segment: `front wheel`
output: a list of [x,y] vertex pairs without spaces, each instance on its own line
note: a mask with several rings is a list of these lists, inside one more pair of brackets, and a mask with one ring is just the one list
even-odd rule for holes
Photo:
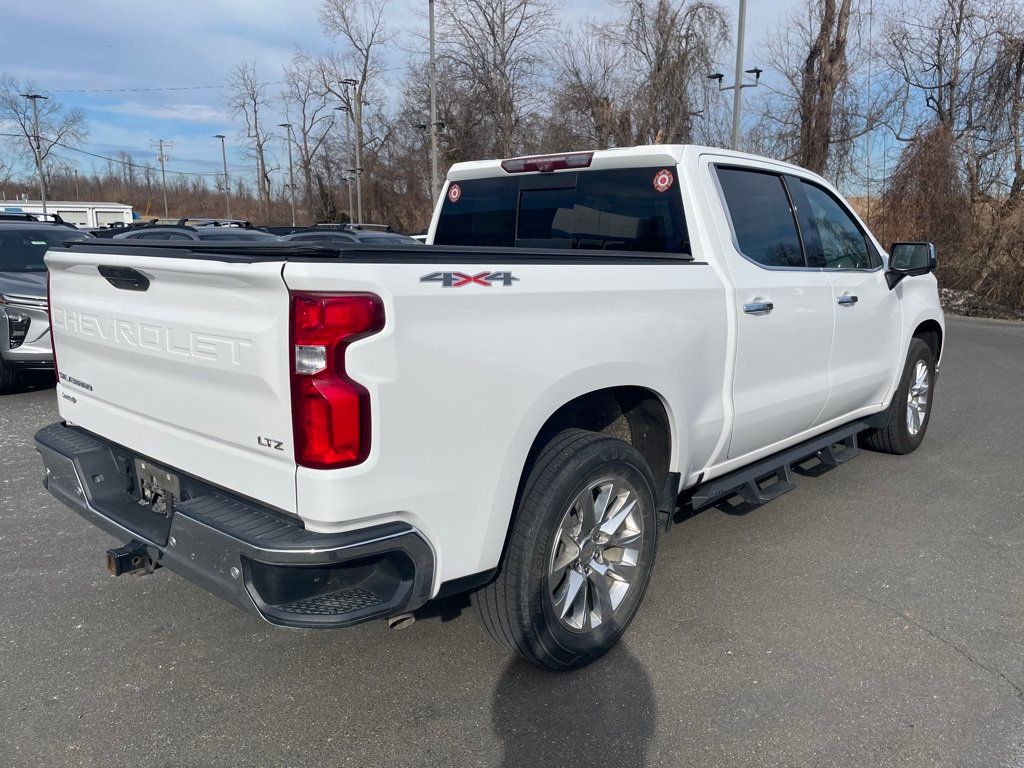
[[873,450],[900,455],[909,453],[917,449],[922,442],[929,423],[934,396],[935,372],[935,361],[931,349],[921,339],[913,338],[910,344],[903,374],[888,411],[886,426],[864,433],[864,444]]
[[499,643],[539,666],[562,671],[584,666],[610,650],[632,621],[647,587],[654,561],[658,532],[653,476],[644,458],[629,444],[607,436],[572,428],[556,435],[544,448],[529,471],[516,514],[507,550],[496,579],[474,594],[474,604],[486,628]]

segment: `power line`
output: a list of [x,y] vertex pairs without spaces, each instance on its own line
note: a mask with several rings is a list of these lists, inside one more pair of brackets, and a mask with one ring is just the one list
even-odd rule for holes
[[[156,170],[153,166],[111,157],[95,153],[60,142],[53,142],[52,146],[58,146],[64,149],[75,152],[94,158],[128,167],[144,170]],[[189,172],[166,169],[167,173],[185,176],[211,176],[216,177],[222,175],[217,172]],[[242,173],[255,171],[255,167],[230,168],[231,172],[238,172]],[[23,134],[11,133],[0,133],[2,137],[24,138]]]
[[[202,90],[217,90],[230,88],[230,85],[219,85],[170,86],[122,88],[95,88],[73,89],[54,89],[48,91],[51,93],[125,93],[183,91]],[[281,85],[286,81],[269,81],[255,84],[260,86],[269,85]]]

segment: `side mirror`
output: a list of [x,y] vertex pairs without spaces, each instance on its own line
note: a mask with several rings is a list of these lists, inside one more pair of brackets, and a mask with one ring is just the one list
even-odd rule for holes
[[892,245],[890,249],[889,269],[886,273],[886,277],[889,288],[893,289],[900,281],[907,277],[923,275],[935,271],[937,263],[936,249],[933,244],[922,242],[899,242]]

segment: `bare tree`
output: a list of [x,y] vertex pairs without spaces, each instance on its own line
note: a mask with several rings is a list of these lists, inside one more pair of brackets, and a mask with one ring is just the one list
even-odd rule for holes
[[768,153],[783,157],[818,173],[841,179],[851,170],[856,142],[880,126],[891,117],[898,95],[887,72],[874,73],[878,63],[871,58],[870,13],[866,0],[804,0],[800,8],[788,17],[781,28],[770,36],[765,47],[772,82],[761,102],[761,137],[769,144]]
[[285,69],[285,87],[281,97],[284,104],[288,120],[293,126],[293,135],[298,155],[299,166],[304,185],[303,192],[306,208],[313,209],[314,218],[321,218],[325,212],[323,203],[327,189],[321,184],[318,188],[314,183],[314,163],[328,139],[335,120],[334,102],[331,93],[324,88],[317,63],[305,52],[297,50],[292,61]]
[[[1024,305],[1024,178],[1021,143],[1024,134],[1024,24],[1018,4],[1009,0],[901,0],[888,19],[888,63],[902,90],[904,107],[895,135],[905,145],[897,169],[886,190],[885,221],[894,231],[912,216],[911,204],[931,213],[930,226],[937,234],[946,257],[940,263],[940,280],[951,287],[968,288],[1018,308]],[[922,179],[913,184],[920,192],[915,196],[906,194],[906,179]],[[947,189],[963,190],[955,205],[949,205]]]
[[84,141],[88,133],[84,112],[78,108],[66,109],[63,104],[52,97],[38,101],[39,127],[37,136],[32,103],[22,95],[38,93],[37,85],[32,82],[19,82],[8,76],[0,78],[0,121],[8,125],[9,131],[18,134],[11,142],[13,167],[19,158],[30,157],[37,153],[39,165],[45,175],[48,161],[55,147],[75,148]]
[[620,17],[604,24],[589,23],[583,32],[566,34],[567,42],[560,48],[556,95],[559,108],[552,117],[558,121],[564,113],[572,116],[568,128],[580,130],[583,138],[600,147],[652,143],[683,143],[692,141],[698,136],[707,141],[710,132],[696,127],[695,120],[700,116],[707,125],[718,99],[705,76],[714,69],[719,49],[728,41],[728,24],[721,6],[700,0],[622,0]]
[[252,144],[251,156],[256,160],[257,186],[258,198],[261,202],[261,213],[270,211],[270,183],[266,160],[266,148],[270,138],[265,121],[270,106],[265,84],[259,81],[254,63],[241,63],[231,73],[229,84],[230,90],[229,105],[235,115],[243,115],[246,125],[246,137]]
[[536,94],[542,90],[542,79],[545,66],[545,44],[547,37],[555,28],[554,12],[546,0],[439,0],[438,28],[440,37],[445,41],[443,57],[448,60],[451,72],[483,108],[493,134],[493,154],[506,157],[515,154],[520,144],[520,133],[527,121],[536,116],[529,106],[536,104]]

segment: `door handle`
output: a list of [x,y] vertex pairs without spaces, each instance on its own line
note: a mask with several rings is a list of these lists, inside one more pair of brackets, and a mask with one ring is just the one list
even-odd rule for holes
[[767,301],[758,301],[754,302],[743,304],[743,312],[750,314],[766,314],[772,311],[774,307],[774,303]]
[[842,306],[850,306],[855,305],[858,301],[858,297],[855,295],[845,294],[837,297],[837,303]]

